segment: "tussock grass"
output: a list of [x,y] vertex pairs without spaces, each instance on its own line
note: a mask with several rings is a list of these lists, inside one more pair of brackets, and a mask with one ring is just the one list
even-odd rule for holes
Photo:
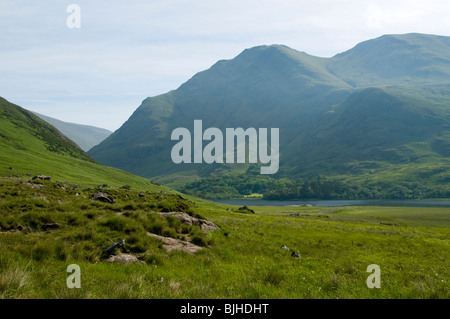
[[[0,183],[0,293],[2,298],[449,298],[450,210],[443,208],[352,207],[335,209],[315,207],[251,207],[256,214],[240,214],[232,207],[195,199],[183,199],[174,194],[146,192],[141,198],[137,190],[103,186],[102,191],[115,198],[116,204],[96,202],[89,198],[98,188],[62,189],[58,183],[46,182],[47,188],[33,189],[22,184],[16,179],[2,179]],[[196,226],[182,225],[178,219],[161,217],[156,211],[168,211],[174,209],[204,217],[222,228],[206,235]],[[106,262],[102,250],[119,239],[125,239],[124,252],[136,255],[144,264],[119,265]],[[191,255],[182,251],[167,252],[159,240],[146,236],[147,232],[189,240],[206,248]],[[378,264],[381,268],[382,289],[372,289],[366,287],[367,267],[371,264]],[[81,289],[70,289],[66,287],[67,266],[74,263],[81,267]],[[60,229],[42,231],[41,226],[46,223],[59,223]],[[292,251],[300,252],[301,258],[291,258]],[[280,248],[287,245],[289,251]]]

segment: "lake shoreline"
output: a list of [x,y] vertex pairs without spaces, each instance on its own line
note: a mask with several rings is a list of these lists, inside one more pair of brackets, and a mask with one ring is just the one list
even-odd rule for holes
[[356,206],[382,206],[405,207],[435,207],[450,208],[450,200],[444,199],[431,199],[421,200],[417,199],[411,200],[384,200],[380,199],[368,200],[296,200],[274,200],[252,199],[223,199],[219,200],[210,200],[217,203],[241,206],[247,205],[248,206],[270,206],[299,207],[333,207]]

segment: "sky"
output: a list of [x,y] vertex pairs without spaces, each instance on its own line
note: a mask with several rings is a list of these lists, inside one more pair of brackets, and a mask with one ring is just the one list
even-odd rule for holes
[[50,116],[64,121],[101,127],[114,131],[126,121],[146,97],[159,95],[175,89],[199,72],[209,68],[218,60],[231,59],[247,48],[265,44],[284,44],[296,50],[323,57],[330,57],[350,49],[360,42],[386,34],[400,34],[414,32],[450,36],[450,0],[391,0],[387,1],[343,0],[161,0],[41,0],[0,0],[0,96],[29,110]]

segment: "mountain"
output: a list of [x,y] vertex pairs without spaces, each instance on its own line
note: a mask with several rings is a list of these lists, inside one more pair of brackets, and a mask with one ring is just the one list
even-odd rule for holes
[[449,153],[450,135],[450,37],[418,34],[400,35],[387,35],[358,44],[354,48],[330,58],[318,58],[282,45],[260,46],[245,50],[234,59],[219,61],[208,70],[198,73],[177,89],[162,95],[145,99],[124,125],[98,145],[89,151],[90,155],[101,163],[113,166],[181,188],[196,179],[219,174],[244,174],[250,165],[242,164],[173,164],[170,155],[175,141],[171,141],[171,133],[175,128],[184,127],[193,132],[193,120],[202,119],[204,128],[216,127],[225,132],[225,128],[280,128],[280,170],[270,177],[297,180],[326,179],[333,178],[361,185],[373,182],[380,186],[384,183],[449,183],[450,177],[446,172],[450,169]]
[[330,71],[336,76],[355,87],[382,86],[399,86],[435,84],[441,85],[450,83],[450,54],[450,37],[420,34],[406,34],[402,35],[385,35],[378,38],[360,43],[353,48],[328,60],[327,65]]
[[128,186],[144,190],[169,191],[166,187],[158,186],[147,179],[113,168],[98,164],[77,145],[52,126],[31,112],[9,102],[5,99],[0,97],[0,176],[11,176],[27,178],[38,174],[49,175],[53,180],[66,181],[74,184],[86,186],[96,186],[104,184],[117,187]]
[[177,166],[171,162],[170,151],[170,135],[173,129],[180,127],[192,128],[194,119],[202,119],[204,127],[217,127],[223,130],[227,127],[284,127],[282,139],[293,139],[296,135],[298,126],[308,126],[311,118],[315,118],[329,106],[342,102],[351,91],[352,87],[329,73],[323,60],[279,45],[273,46],[262,46],[246,50],[233,60],[217,62],[211,69],[197,74],[178,89],[163,95],[146,99],[123,126],[99,145],[93,148],[89,153],[100,162],[127,170],[143,176],[160,176],[192,168],[185,165]]
[[87,125],[76,124],[74,123],[66,122],[50,117],[34,112],[34,114],[53,126],[73,141],[78,145],[85,151],[89,150],[94,146],[98,144],[108,137],[112,132],[105,129]]

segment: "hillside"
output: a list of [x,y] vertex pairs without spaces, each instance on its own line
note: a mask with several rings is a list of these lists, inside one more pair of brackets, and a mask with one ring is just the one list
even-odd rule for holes
[[33,113],[42,119],[56,128],[66,136],[73,141],[78,145],[85,151],[89,150],[94,146],[98,144],[108,137],[112,132],[105,129],[87,125],[84,125],[67,122],[62,121],[51,117],[36,113]]
[[[164,187],[155,185],[142,178],[97,164],[78,147],[54,128],[31,113],[0,98],[0,299],[134,299],[205,298],[226,299],[369,298],[449,298],[449,270],[447,258],[450,218],[447,208],[393,207],[250,207],[246,209],[204,201],[175,193]],[[367,266],[375,263],[382,268],[382,289],[367,289]],[[75,289],[70,288],[71,278],[69,267],[75,265],[81,268],[81,284]],[[29,173],[52,175],[52,180],[29,180]],[[179,315],[179,307],[170,307],[164,310],[172,317]],[[108,194],[108,201],[95,200],[99,191]],[[406,112],[398,101],[392,100],[392,106]],[[376,95],[386,93],[370,92]]]
[[[281,45],[261,46],[245,50],[234,59],[219,61],[209,69],[197,74],[174,91],[155,97],[147,98],[122,127],[88,153],[99,162],[154,179],[180,189],[193,189],[192,181],[202,178],[227,175],[242,176],[250,166],[244,164],[238,165],[173,164],[169,152],[175,143],[169,137],[176,127],[186,127],[192,132],[194,119],[202,119],[204,128],[217,127],[223,131],[227,128],[280,128],[280,168],[278,173],[268,178],[286,178],[296,181],[327,179],[339,180],[355,187],[386,188],[395,186],[432,188],[438,185],[448,190],[450,178],[447,173],[450,167],[447,147],[450,143],[450,41],[448,37],[418,34],[388,35],[361,43],[347,51],[327,59],[312,56]],[[278,182],[272,181],[260,189],[270,188]]]
[[0,98],[0,175],[27,178],[38,174],[49,175],[52,179],[79,185],[88,186],[109,185],[118,187],[127,186],[144,190],[168,190],[167,188],[158,186],[148,180],[114,168],[104,166],[97,163],[78,146],[55,128],[32,113],[20,107],[9,102],[3,98]]

